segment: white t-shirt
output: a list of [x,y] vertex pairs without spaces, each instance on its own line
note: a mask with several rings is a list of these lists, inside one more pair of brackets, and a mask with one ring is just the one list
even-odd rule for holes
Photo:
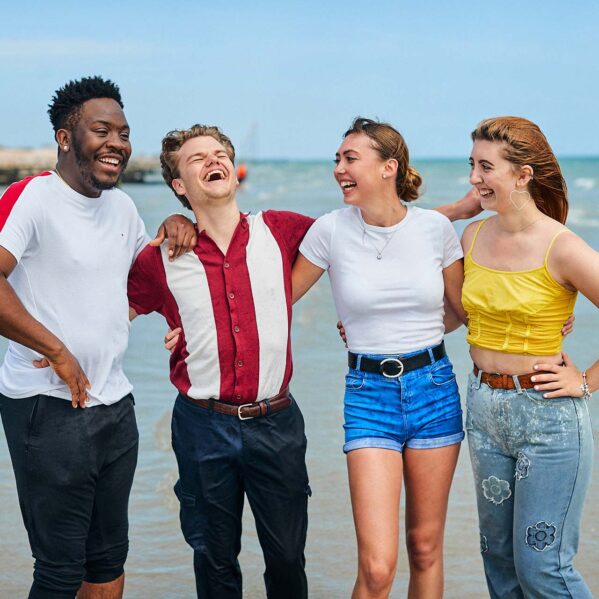
[[443,309],[444,284],[442,270],[464,256],[457,235],[449,220],[438,212],[408,205],[406,217],[394,227],[376,227],[365,223],[358,208],[346,207],[320,217],[309,230],[300,247],[300,252],[313,264],[328,271],[338,316],[345,326],[349,350],[358,353],[391,354],[403,354],[441,343],[444,334]]
[[[118,188],[103,192],[99,198],[89,198],[75,192],[54,173],[46,173],[10,186],[0,200],[0,244],[16,258],[17,264],[8,280],[29,313],[62,340],[77,359],[91,383],[88,406],[116,403],[133,389],[122,369],[122,360],[128,344],[129,328],[127,290],[128,273],[136,256],[147,243],[145,228],[131,199]],[[12,398],[22,398],[38,394],[45,394],[71,400],[70,390],[50,368],[38,369],[31,363],[42,356],[22,345],[10,341],[0,372],[0,393]]]

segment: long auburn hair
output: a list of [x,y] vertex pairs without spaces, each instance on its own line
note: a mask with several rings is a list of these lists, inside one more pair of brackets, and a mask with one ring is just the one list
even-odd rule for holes
[[504,158],[519,168],[527,164],[533,169],[533,177],[528,184],[528,190],[540,211],[561,223],[565,223],[568,211],[567,187],[558,162],[545,136],[536,124],[524,118],[511,116],[496,117],[483,120],[471,134],[472,141],[481,140],[503,143],[504,147]]

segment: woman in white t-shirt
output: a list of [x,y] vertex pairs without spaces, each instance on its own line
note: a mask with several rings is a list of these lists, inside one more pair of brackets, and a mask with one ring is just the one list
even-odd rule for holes
[[401,135],[390,125],[358,117],[344,136],[344,140],[336,155],[334,175],[341,188],[346,207],[320,217],[306,235],[293,271],[293,301],[300,298],[328,269],[337,312],[346,329],[350,371],[346,378],[345,407],[345,441],[351,498],[358,543],[358,573],[352,598],[388,597],[395,574],[398,549],[399,511],[402,477],[406,492],[406,535],[410,568],[409,597],[443,597],[443,536],[449,492],[463,434],[460,400],[453,370],[444,348],[444,297],[460,319],[465,319],[460,299],[463,276],[462,251],[456,234],[448,219],[438,212],[403,204],[417,199],[422,177],[409,164],[408,149]]

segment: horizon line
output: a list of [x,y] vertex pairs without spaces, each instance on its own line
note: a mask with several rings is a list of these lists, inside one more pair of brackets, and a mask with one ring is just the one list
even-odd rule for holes
[[[253,158],[236,155],[236,163],[243,162],[252,162],[256,163],[265,162],[303,162],[308,163],[333,162],[333,158],[327,157],[313,157],[309,158],[289,157],[265,157]],[[464,155],[419,155],[411,156],[410,161],[457,161],[468,160]],[[57,146],[53,143],[36,146],[11,146],[0,144],[0,150],[31,151],[33,152],[43,150],[54,150]],[[599,153],[569,153],[567,154],[556,154],[557,160],[571,160],[575,159],[580,160],[588,160],[599,159]],[[132,158],[159,158],[159,154],[150,152],[138,152],[134,150],[132,153]]]

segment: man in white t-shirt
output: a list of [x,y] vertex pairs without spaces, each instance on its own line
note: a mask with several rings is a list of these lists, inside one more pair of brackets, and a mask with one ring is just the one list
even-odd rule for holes
[[128,340],[129,326],[126,287],[129,268],[149,239],[131,198],[115,187],[131,154],[129,131],[118,86],[97,76],[70,82],[55,93],[49,112],[58,145],[57,168],[12,184],[0,199],[0,334],[11,340],[0,372],[0,410],[16,478],[19,500],[35,563],[30,599],[79,597],[117,599],[122,597],[128,542],[127,505],[137,459],[138,437],[130,385],[121,367]]

